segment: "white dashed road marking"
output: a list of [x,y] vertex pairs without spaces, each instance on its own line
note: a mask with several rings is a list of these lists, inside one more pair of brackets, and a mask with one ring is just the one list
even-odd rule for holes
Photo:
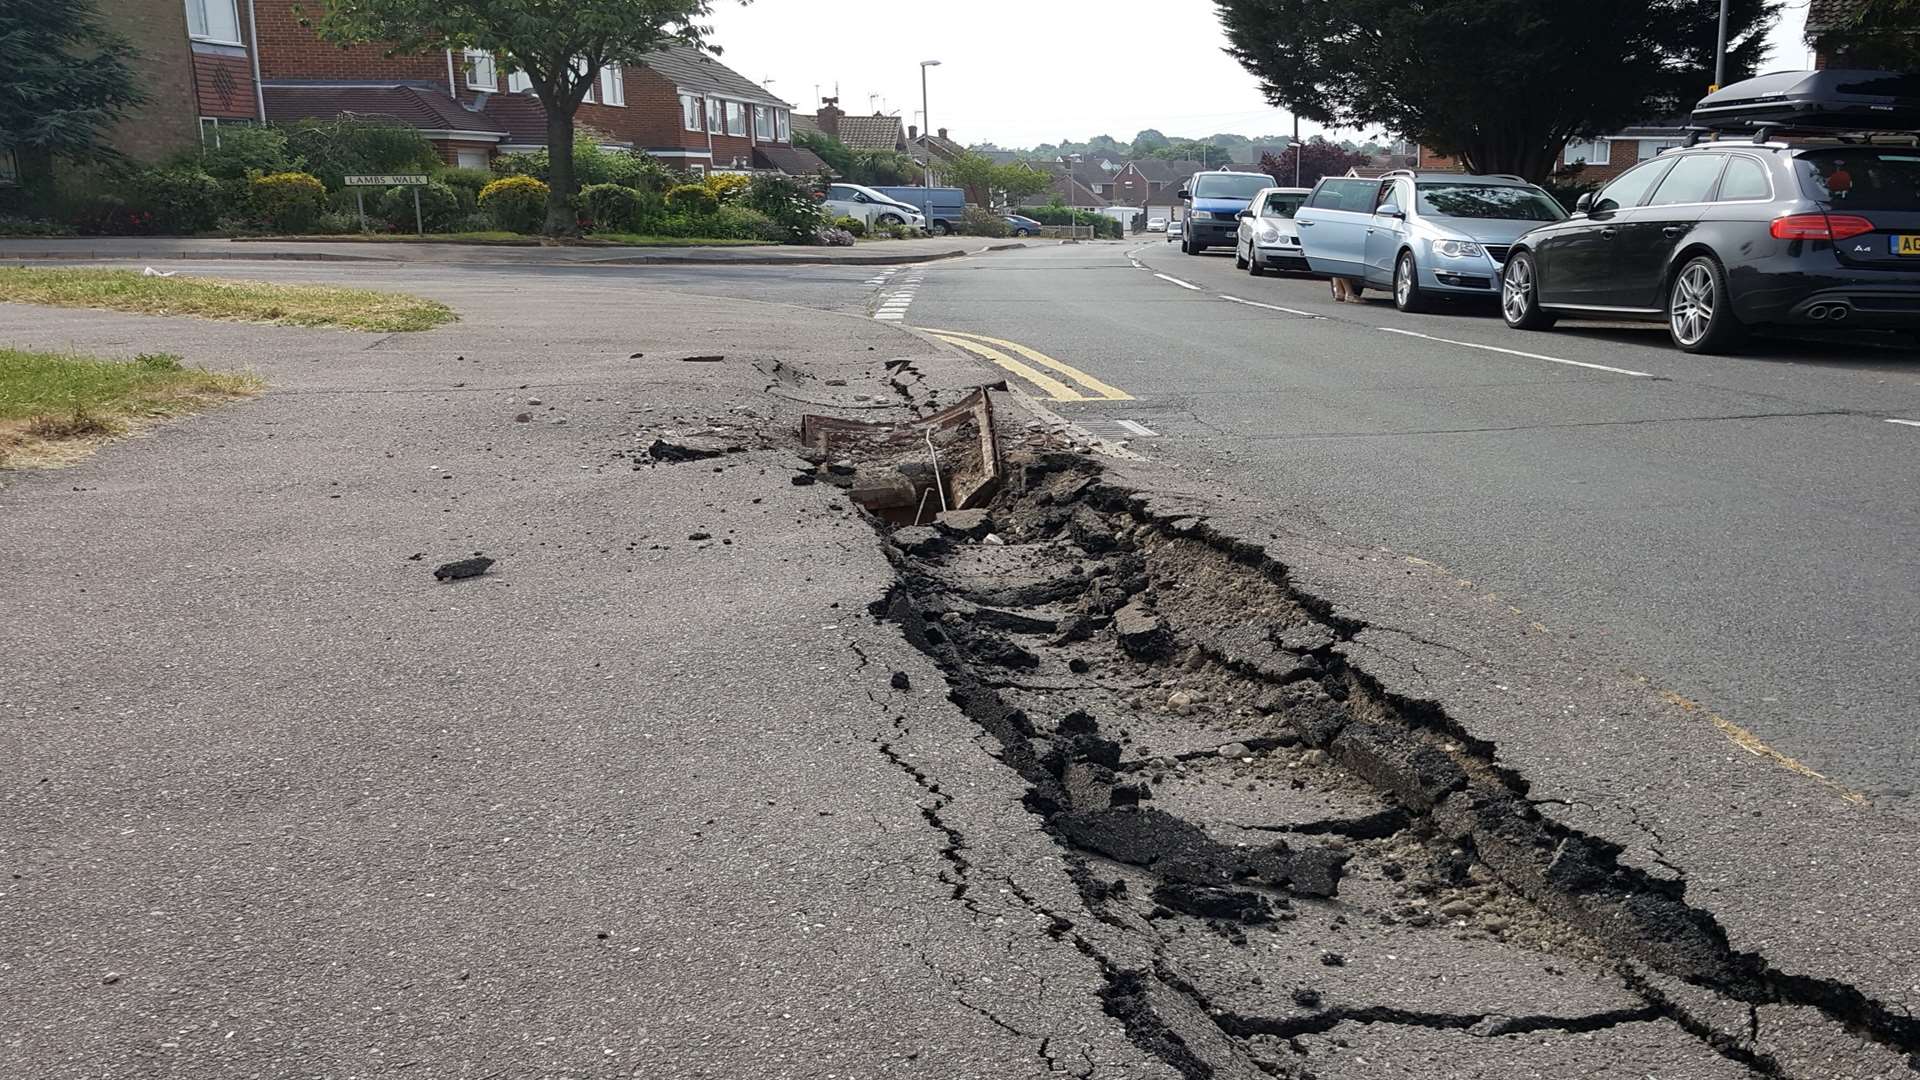
[[1220,294],[1220,299],[1242,305],[1281,312],[1312,319],[1326,319],[1324,316],[1301,310],[1247,300],[1229,295]]
[[1651,373],[1571,360],[1494,346],[1441,338],[1411,331],[1387,327],[1376,327],[1380,331],[1441,343],[1532,359],[1635,377],[1657,378]]
[[[923,282],[925,270],[919,270],[912,273],[892,292],[885,295],[879,308],[873,317],[881,321],[903,321],[918,287]],[[876,281],[883,285],[900,269],[895,267]]]
[[1894,424],[1920,428],[1920,420],[1916,420],[1895,418],[1887,418],[1886,422]]
[[1177,278],[1161,273],[1156,273],[1152,276],[1188,290],[1195,291],[1203,291],[1200,287]]
[[1158,433],[1137,422],[1124,419],[1114,421],[1116,425],[1137,436],[1146,437],[1155,437]]

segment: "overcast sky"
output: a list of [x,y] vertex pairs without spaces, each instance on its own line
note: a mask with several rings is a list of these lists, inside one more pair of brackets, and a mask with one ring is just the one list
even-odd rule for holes
[[[940,59],[927,78],[933,125],[965,144],[989,141],[1008,148],[1109,134],[1124,143],[1146,127],[1180,138],[1227,132],[1253,136],[1287,134],[1293,124],[1289,115],[1265,104],[1254,78],[1220,50],[1226,45],[1211,0],[1167,0],[1128,6],[1079,0],[972,0],[821,4],[819,0],[757,0],[744,7],[733,0],[715,0],[712,24],[726,64],[808,113],[839,87],[842,108],[856,113],[890,112],[917,126],[921,109],[920,60]],[[1807,0],[1791,0],[1775,33],[1771,68],[1806,67],[1807,53],[1799,40]]]

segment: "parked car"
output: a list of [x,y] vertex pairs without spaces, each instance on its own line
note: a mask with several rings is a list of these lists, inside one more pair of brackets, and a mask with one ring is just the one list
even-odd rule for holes
[[847,216],[860,220],[870,228],[897,225],[905,225],[924,230],[927,225],[926,217],[915,207],[891,198],[872,188],[856,184],[834,183],[828,188],[824,205],[836,217]]
[[1259,277],[1268,269],[1295,271],[1309,270],[1300,242],[1299,234],[1293,218],[1309,193],[1307,188],[1269,187],[1257,193],[1247,211],[1243,211],[1238,226],[1235,251],[1235,266]]
[[1224,170],[1195,173],[1180,190],[1179,197],[1186,202],[1181,213],[1183,228],[1182,252],[1196,256],[1211,246],[1232,246],[1236,234],[1240,212],[1246,209],[1257,192],[1272,185],[1274,179],[1267,174],[1235,172]]
[[1167,219],[1157,217],[1149,219],[1146,232],[1153,233],[1166,233],[1168,226]]
[[[1694,354],[1731,350],[1756,326],[1835,326],[1920,330],[1920,149],[1819,137],[1776,137],[1763,130],[1741,138],[1673,149],[1626,172],[1597,192],[1580,198],[1574,217],[1521,236],[1503,274],[1502,314],[1512,328],[1547,329],[1561,316],[1662,319],[1677,347]],[[1818,127],[1820,99],[1858,98],[1861,87],[1877,87],[1887,123],[1920,123],[1920,76],[1830,69],[1820,73],[1784,73],[1738,83],[1704,99],[1695,120],[1708,108],[1746,100],[1738,126],[1750,132],[1774,110],[1795,123]],[[1869,125],[1850,100],[1833,110],[1852,131]]]
[[963,188],[949,187],[902,186],[869,188],[884,198],[913,209],[923,215],[926,220],[926,228],[936,235],[948,235],[955,231],[962,222],[965,208],[965,192]]
[[1327,178],[1319,182],[1295,216],[1307,262],[1313,271],[1390,289],[1396,306],[1405,311],[1422,310],[1438,295],[1493,297],[1499,295],[1501,270],[1514,239],[1530,230],[1568,217],[1558,202],[1543,190],[1516,177],[1394,171],[1379,179]]
[[1169,220],[1166,229],[1168,242],[1182,239],[1184,235],[1184,223],[1181,218],[1176,217]]
[[1015,237],[1026,237],[1039,235],[1043,226],[1041,222],[1031,218],[1016,214],[1008,214],[1003,218]]

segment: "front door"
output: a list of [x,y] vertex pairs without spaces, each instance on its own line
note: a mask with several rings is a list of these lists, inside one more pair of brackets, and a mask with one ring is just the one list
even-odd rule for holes
[[[1396,262],[1409,231],[1407,217],[1412,211],[1412,201],[1415,196],[1412,184],[1405,180],[1384,182],[1377,191],[1374,216],[1367,227],[1365,241],[1366,281],[1384,287],[1391,286]],[[1379,212],[1388,209],[1398,211],[1398,217]]]
[[1324,180],[1296,217],[1305,256],[1314,272],[1340,277],[1361,278],[1366,274],[1366,231],[1372,221],[1372,210],[1380,185],[1380,181],[1354,178]]
[[1653,160],[1634,167],[1595,194],[1586,218],[1576,218],[1554,228],[1535,245],[1540,302],[1547,305],[1604,306],[1621,214],[1641,205],[1672,164],[1667,160]]
[[1725,153],[1692,153],[1678,156],[1644,205],[1620,212],[1613,241],[1612,268],[1598,303],[1608,306],[1637,309],[1657,309],[1665,303],[1666,272],[1673,254],[1705,212],[1726,161]]

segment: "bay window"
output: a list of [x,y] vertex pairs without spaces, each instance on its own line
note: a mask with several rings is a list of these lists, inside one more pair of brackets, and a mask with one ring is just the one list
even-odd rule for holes
[[790,112],[784,109],[776,110],[776,141],[784,143],[791,143]]
[[702,132],[701,111],[701,99],[694,95],[684,93],[679,95],[679,100],[683,115],[683,129],[690,132]]
[[754,110],[754,130],[755,138],[760,141],[770,141],[774,138],[775,124],[773,115],[774,111],[771,107],[755,105]]
[[723,102],[719,99],[709,97],[705,100],[705,104],[708,132],[715,134],[723,134]]
[[726,120],[727,134],[745,137],[748,133],[745,103],[729,101],[726,104]]

